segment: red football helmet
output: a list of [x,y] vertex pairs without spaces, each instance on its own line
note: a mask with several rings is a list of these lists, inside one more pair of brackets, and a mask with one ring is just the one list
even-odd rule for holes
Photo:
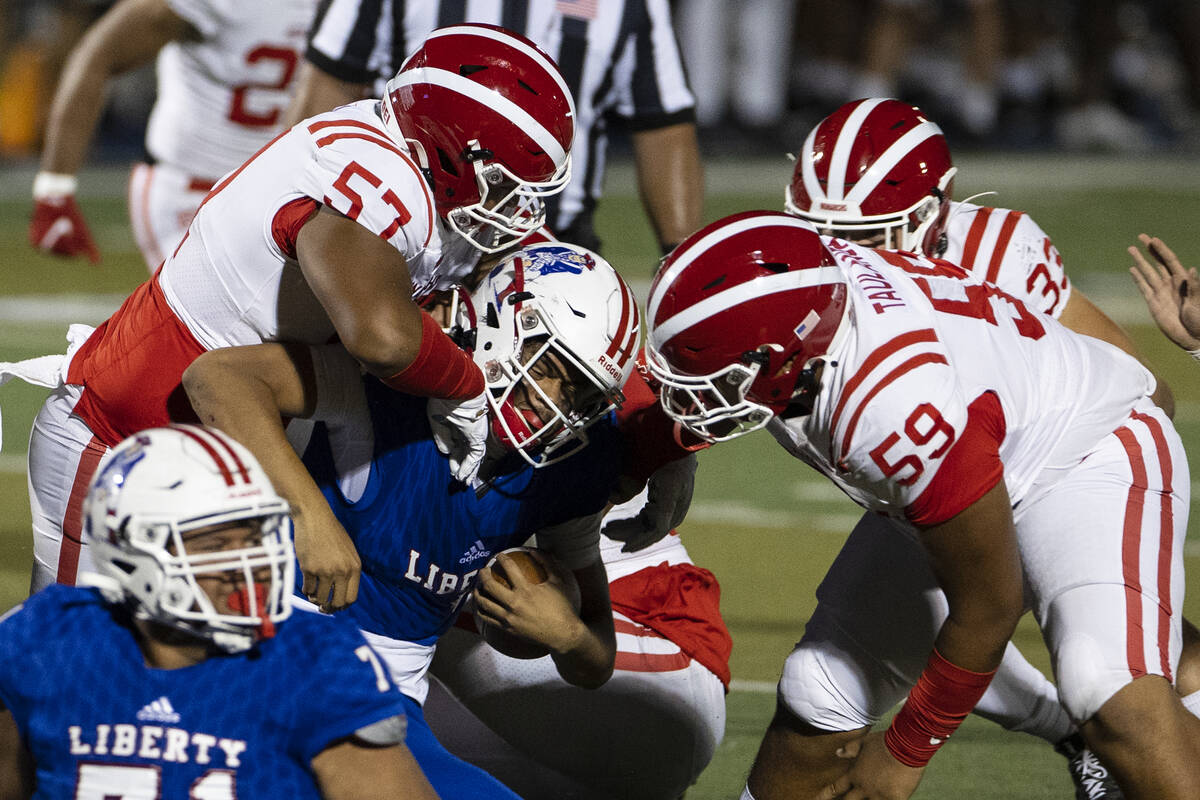
[[543,225],[545,213],[541,198],[561,192],[570,178],[570,150],[574,136],[575,116],[572,96],[554,61],[527,38],[493,25],[461,24],[435,30],[388,84],[381,106],[384,125],[395,139],[406,142],[431,180],[438,212],[452,229],[485,253],[499,252]]
[[835,349],[847,317],[847,288],[844,275],[811,225],[781,212],[755,211],[728,216],[691,235],[663,261],[651,286],[647,308],[648,332],[645,350],[648,369],[661,382],[660,399],[667,414],[697,436],[708,441],[723,441],[762,427],[795,400],[811,361]]
[[784,198],[787,211],[813,223],[822,232],[868,245],[938,256],[945,250],[944,230],[948,214],[952,180],[956,172],[942,130],[915,107],[893,99],[871,98],[846,103],[816,126],[806,138]]

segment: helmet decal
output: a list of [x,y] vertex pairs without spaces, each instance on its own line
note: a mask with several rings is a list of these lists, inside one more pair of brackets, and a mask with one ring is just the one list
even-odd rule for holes
[[[623,401],[621,388],[632,370],[640,326],[636,297],[605,259],[581,247],[555,242],[528,246],[509,255],[489,273],[460,314],[473,311],[477,321],[474,356],[485,376],[494,438],[537,468],[554,463],[581,449],[587,442],[586,430]],[[543,358],[558,375],[559,398],[549,395],[540,382],[546,379],[547,366],[537,366]]]

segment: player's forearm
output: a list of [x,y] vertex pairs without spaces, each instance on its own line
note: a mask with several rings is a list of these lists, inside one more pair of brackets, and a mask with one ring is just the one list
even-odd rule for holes
[[94,65],[94,55],[88,48],[82,47],[72,53],[63,71],[49,111],[40,166],[42,172],[72,175],[78,172],[84,161],[106,98],[106,85],[111,74]]
[[570,684],[588,689],[597,688],[602,685],[611,677],[615,658],[615,641],[605,636],[603,632],[581,623],[576,640],[567,648],[560,652],[552,652],[551,656],[561,677]]
[[150,62],[164,45],[176,39],[198,38],[199,34],[162,0],[122,0],[91,27],[70,54],[62,71],[49,114],[41,166],[43,172],[74,174],[82,165],[106,99],[106,88],[110,79]]
[[561,676],[569,683],[584,688],[597,688],[605,683],[612,674],[616,650],[611,607],[608,592],[607,573],[598,557],[595,563],[573,571],[581,594],[581,606],[578,624],[575,634],[564,646],[552,651],[552,657]]
[[934,645],[945,659],[961,668],[982,673],[995,669],[1002,659],[1005,647],[1023,611],[1023,580],[1009,498],[1003,478],[978,500],[948,520],[921,531],[921,538],[935,575],[947,599],[948,615]]
[[662,128],[637,132],[633,136],[639,191],[658,243],[664,250],[677,244],[701,226],[703,208],[703,173],[694,124],[681,123]]
[[299,372],[294,375],[295,385],[280,388],[278,379],[273,378],[279,370],[268,368],[262,360],[236,359],[244,352],[283,353],[282,345],[263,345],[255,348],[232,348],[205,353],[184,372],[183,385],[193,408],[202,423],[224,431],[247,447],[256,456],[278,492],[291,504],[295,517],[330,513],[323,496],[288,441],[282,420],[284,416],[304,417],[311,413],[316,400],[302,391]]

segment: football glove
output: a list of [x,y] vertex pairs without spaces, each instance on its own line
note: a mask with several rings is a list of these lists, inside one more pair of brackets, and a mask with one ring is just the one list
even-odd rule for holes
[[100,254],[74,197],[76,186],[74,176],[39,173],[34,183],[34,209],[29,228],[30,245],[41,251],[69,257],[84,255],[93,263],[100,262]]
[[470,485],[477,475],[483,460],[489,428],[488,406],[486,392],[463,400],[429,398],[427,406],[427,413],[433,433],[435,443],[441,453],[448,456],[453,477],[465,484]]

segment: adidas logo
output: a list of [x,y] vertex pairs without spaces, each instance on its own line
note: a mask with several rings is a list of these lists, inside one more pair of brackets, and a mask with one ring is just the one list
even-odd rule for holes
[[468,550],[464,556],[459,559],[459,564],[469,564],[474,561],[491,556],[490,552],[480,540],[476,540]]
[[175,723],[180,722],[180,716],[173,708],[167,696],[163,696],[148,704],[136,713],[136,719],[143,721],[149,721]]

